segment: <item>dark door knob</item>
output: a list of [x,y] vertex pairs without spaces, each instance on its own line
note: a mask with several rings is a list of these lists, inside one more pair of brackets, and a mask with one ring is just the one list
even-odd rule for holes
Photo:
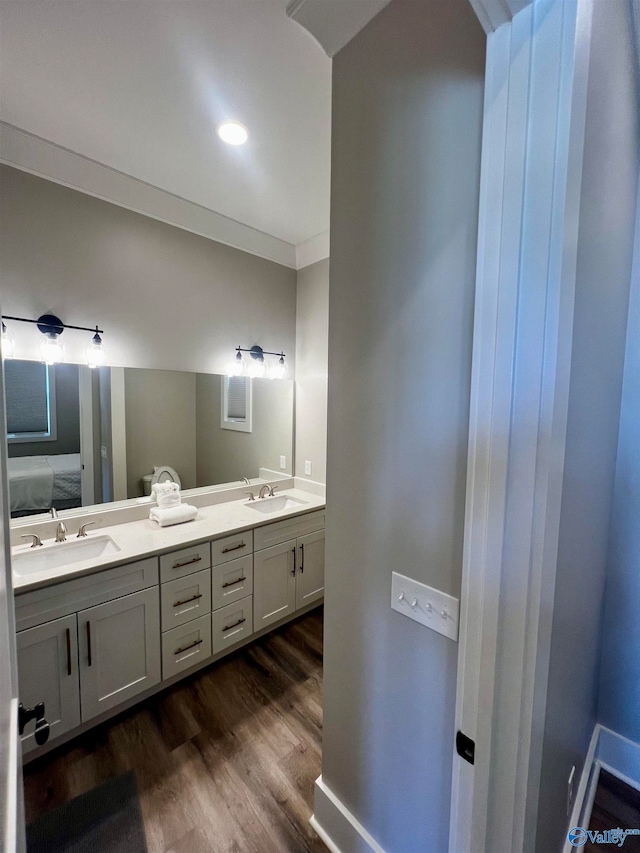
[[45,706],[44,702],[40,702],[32,708],[26,709],[20,702],[18,713],[18,720],[19,734],[23,735],[26,724],[32,720],[36,720],[35,731],[35,739],[38,745],[42,745],[47,742],[50,731],[50,725],[45,718]]

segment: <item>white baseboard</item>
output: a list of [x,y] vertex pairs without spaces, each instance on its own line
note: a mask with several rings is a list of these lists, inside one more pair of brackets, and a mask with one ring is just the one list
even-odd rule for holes
[[386,853],[382,848],[349,810],[328,787],[320,776],[316,781],[314,803],[315,811],[310,820],[311,825],[332,853]]

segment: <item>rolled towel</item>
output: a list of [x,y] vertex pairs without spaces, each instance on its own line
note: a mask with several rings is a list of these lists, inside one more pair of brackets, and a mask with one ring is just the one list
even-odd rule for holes
[[152,495],[155,499],[160,507],[165,508],[179,506],[181,503],[180,489],[177,483],[168,481],[152,485]]
[[150,519],[157,522],[161,528],[190,521],[197,517],[198,511],[196,507],[188,504],[180,504],[179,506],[167,508],[157,507],[150,508]]

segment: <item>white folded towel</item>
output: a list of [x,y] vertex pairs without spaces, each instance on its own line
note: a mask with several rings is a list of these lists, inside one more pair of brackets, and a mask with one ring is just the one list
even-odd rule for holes
[[175,507],[181,505],[181,497],[179,487],[177,483],[168,481],[152,485],[152,495],[156,500],[159,506],[163,508]]
[[167,508],[153,507],[150,511],[150,519],[156,521],[160,527],[164,527],[191,521],[197,517],[198,511],[196,507],[188,504],[180,504],[179,506]]

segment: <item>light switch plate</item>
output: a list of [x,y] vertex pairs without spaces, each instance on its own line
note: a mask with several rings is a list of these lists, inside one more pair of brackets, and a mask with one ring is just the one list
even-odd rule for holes
[[285,471],[286,467],[286,456],[282,455],[280,457],[280,469]]
[[312,465],[311,461],[307,460],[304,467],[305,469],[305,475],[307,476],[311,476],[312,470]]
[[447,594],[393,571],[392,578],[391,605],[394,610],[447,637],[457,643],[459,622],[459,600]]

